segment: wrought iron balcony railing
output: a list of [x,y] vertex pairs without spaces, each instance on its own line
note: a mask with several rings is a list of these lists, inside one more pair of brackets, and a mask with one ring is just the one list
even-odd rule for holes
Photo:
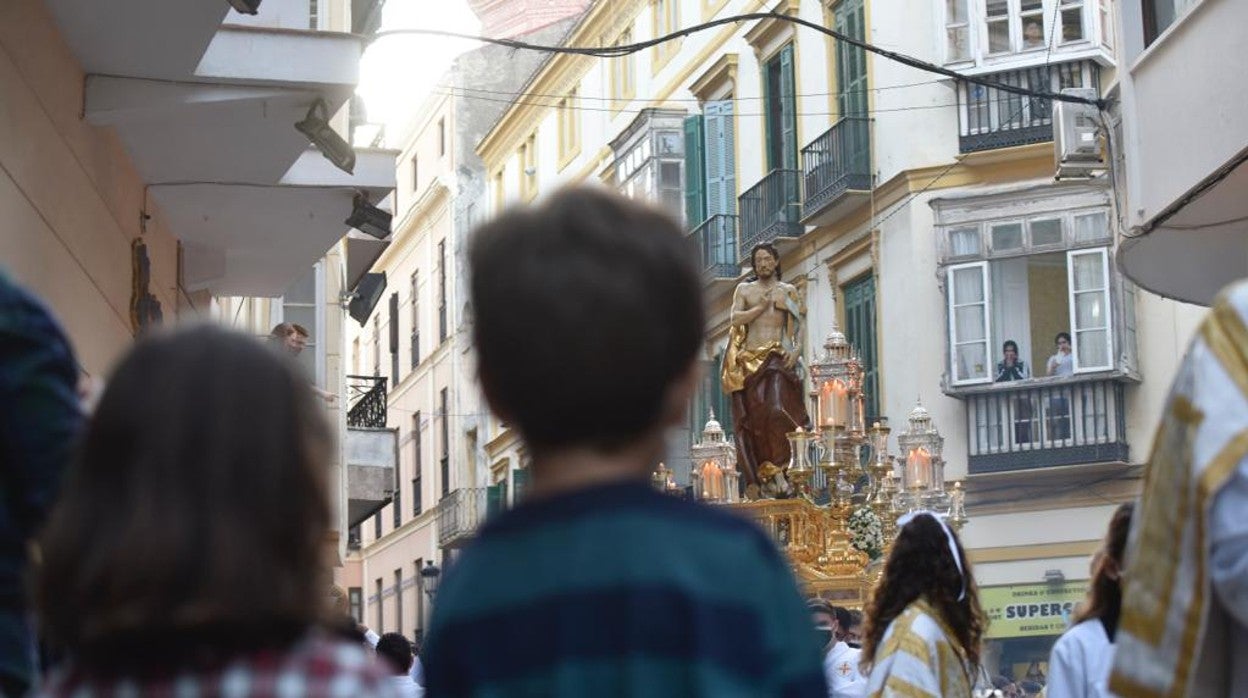
[[799,238],[804,230],[801,220],[801,172],[797,170],[778,169],[773,171],[739,197],[740,229],[739,243],[742,259],[748,259],[750,251],[756,244],[773,241],[780,237]]
[[1090,463],[1128,462],[1123,383],[1110,379],[1036,379],[994,385],[985,391],[966,395],[969,455],[968,470],[972,474]]
[[867,190],[871,189],[870,150],[870,119],[866,117],[852,116],[843,118],[802,150],[804,186],[804,207],[807,214],[820,210],[849,190]]
[[740,272],[737,239],[737,230],[738,216],[716,213],[693,230],[692,234],[700,251],[703,272],[706,279],[725,278],[736,278]]
[[455,547],[466,543],[475,533],[487,518],[506,508],[506,495],[505,484],[486,487],[460,488],[453,490],[439,501],[437,515],[439,542],[440,547]]
[[[960,128],[960,151],[964,153],[1023,145],[1052,140],[1052,100],[1016,94],[991,87],[958,81],[957,88]],[[1072,87],[1099,87],[1099,67],[1090,60],[1047,66],[1043,65],[991,74],[983,77],[1000,83],[1032,90],[1055,92]]]
[[347,416],[347,424],[349,428],[387,428],[387,390],[385,377],[348,375],[346,384],[347,388],[347,399],[349,406]]

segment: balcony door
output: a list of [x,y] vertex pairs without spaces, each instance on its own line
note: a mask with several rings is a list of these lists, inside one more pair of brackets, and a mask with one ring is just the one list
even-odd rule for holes
[[843,290],[846,336],[848,340],[860,356],[864,372],[863,393],[865,401],[866,418],[869,423],[881,415],[878,396],[878,353],[877,349],[875,280],[873,274],[867,274],[844,286]]
[[[868,86],[865,50],[846,42],[836,41],[838,111],[841,118],[853,116],[866,117],[868,112]],[[863,0],[843,0],[836,7],[833,14],[834,27],[836,31],[858,40],[865,40],[864,13]]]
[[[836,47],[837,106],[840,119],[854,120],[843,124],[844,135],[838,145],[843,149],[841,155],[844,159],[842,166],[844,172],[865,173],[870,171],[869,131],[866,120],[869,108],[866,50],[838,40]],[[846,36],[865,41],[865,16],[863,0],[842,0],[833,11],[833,20],[835,29]]]
[[790,43],[783,47],[764,67],[763,81],[766,124],[766,142],[767,164],[769,171],[779,169],[797,170],[798,157],[794,63],[794,46]]
[[720,101],[708,102],[705,106],[705,149],[706,205],[708,217],[718,215],[737,215],[737,197],[735,171],[735,140],[734,101],[730,98]]

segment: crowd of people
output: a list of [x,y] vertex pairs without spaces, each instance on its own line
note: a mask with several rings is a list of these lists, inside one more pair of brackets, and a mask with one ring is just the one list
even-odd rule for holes
[[[861,615],[801,595],[785,559],[758,527],[726,511],[667,496],[649,487],[646,479],[699,382],[703,316],[700,276],[682,229],[665,214],[601,190],[573,189],[495,219],[473,234],[469,254],[479,379],[492,410],[521,432],[532,457],[531,491],[524,503],[491,519],[446,574],[420,656],[402,635],[373,633],[347,617],[342,590],[332,587],[327,459],[332,437],[310,384],[289,359],[248,337],[205,325],[140,338],[116,368],[92,414],[85,416],[76,388],[80,372],[68,342],[42,304],[0,277],[0,625],[0,688],[6,696],[447,696],[1032,696],[1037,686],[986,675],[982,659],[987,623],[972,566],[958,536],[940,516],[919,510],[903,517],[877,585]],[[1193,448],[1208,378],[1196,364],[1173,413],[1188,429],[1162,430],[1154,463],[1141,508],[1119,507],[1093,563],[1089,598],[1051,653],[1046,694],[1050,698],[1132,695],[1135,686],[1173,695],[1242,695],[1244,667],[1226,663],[1224,675],[1193,672],[1243,645],[1248,620],[1245,517],[1231,514],[1245,495],[1248,415],[1231,423],[1232,443],[1195,479],[1184,467],[1207,455]],[[1248,329],[1214,310],[1223,326],[1203,335],[1230,378],[1218,385],[1220,406],[1245,414],[1248,364],[1232,366],[1226,336],[1248,337]],[[1163,588],[1189,620],[1175,649],[1158,645],[1154,579],[1191,582]],[[278,327],[272,342],[291,354],[301,347],[298,329]],[[1147,555],[1169,533],[1176,561],[1168,567]],[[1167,510],[1159,496],[1172,486],[1184,505]],[[610,400],[585,386],[612,385]]]

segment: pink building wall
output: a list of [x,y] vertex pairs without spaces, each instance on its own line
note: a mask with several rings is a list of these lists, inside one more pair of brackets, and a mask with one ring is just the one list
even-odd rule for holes
[[[84,74],[41,0],[4,0],[0,2],[0,269],[14,280],[39,294],[53,309],[65,327],[84,367],[93,375],[101,375],[133,341],[130,310],[132,276],[131,241],[140,235],[140,215],[144,205],[144,185],[118,138],[110,130],[89,125],[82,119]],[[177,244],[155,209],[143,235],[153,271],[150,290],[159,300],[168,323],[177,313]]]
[[469,0],[469,4],[482,22],[482,30],[485,36],[493,38],[508,38],[527,34],[569,17],[579,14],[589,6],[591,0]]

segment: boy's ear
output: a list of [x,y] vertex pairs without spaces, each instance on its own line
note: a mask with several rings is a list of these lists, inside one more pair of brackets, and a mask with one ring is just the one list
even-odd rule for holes
[[686,419],[687,409],[697,386],[701,383],[703,367],[698,360],[691,360],[687,368],[679,374],[669,386],[663,403],[662,424],[665,428],[682,425]]

